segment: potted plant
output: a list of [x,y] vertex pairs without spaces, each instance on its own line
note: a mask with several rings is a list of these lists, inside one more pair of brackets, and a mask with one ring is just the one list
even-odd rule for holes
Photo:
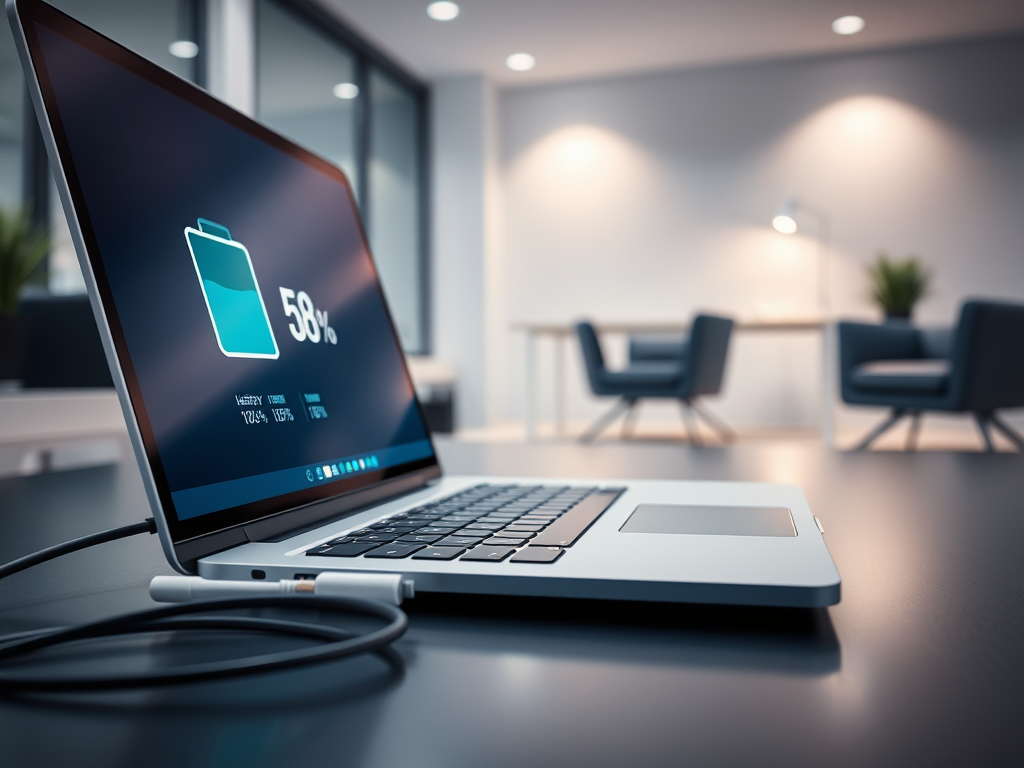
[[0,208],[0,381],[20,379],[22,365],[28,337],[28,328],[25,319],[16,315],[21,288],[30,282],[41,282],[46,276],[38,268],[49,251],[50,239],[46,231],[34,225],[26,210],[10,211]]
[[928,293],[932,276],[930,271],[924,267],[916,256],[909,256],[903,259],[893,259],[886,253],[882,252],[877,255],[875,262],[867,267],[870,286],[870,296],[873,301],[884,313],[887,320],[909,321],[916,303]]

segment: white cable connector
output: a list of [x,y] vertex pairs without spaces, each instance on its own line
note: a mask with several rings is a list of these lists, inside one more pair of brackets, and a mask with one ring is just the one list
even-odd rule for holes
[[251,581],[210,580],[195,576],[155,576],[151,581],[149,590],[152,599],[157,602],[177,603],[203,599],[228,598],[247,595],[265,595],[298,593],[377,600],[394,605],[401,605],[403,598],[414,596],[414,581],[402,578],[400,574],[355,573],[347,572],[323,572],[311,580]]

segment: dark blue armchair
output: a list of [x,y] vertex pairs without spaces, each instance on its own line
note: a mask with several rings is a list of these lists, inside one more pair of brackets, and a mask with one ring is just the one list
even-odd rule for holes
[[839,323],[840,373],[842,400],[848,404],[891,407],[891,415],[860,442],[855,450],[863,450],[905,416],[913,418],[906,447],[914,449],[922,415],[926,410],[973,414],[987,451],[994,451],[989,426],[999,429],[1019,450],[1024,451],[1024,439],[997,415],[998,410],[1024,407],[1024,305],[974,300],[963,303],[956,329],[920,329],[905,325],[874,325],[846,322]]
[[631,362],[625,370],[611,371],[606,368],[598,336],[592,324],[583,321],[576,326],[591,389],[595,395],[619,397],[618,401],[610,411],[595,422],[582,438],[585,443],[594,440],[622,413],[626,413],[623,425],[623,436],[632,430],[637,403],[643,398],[667,398],[679,400],[691,444],[700,444],[700,439],[695,427],[695,414],[699,415],[726,440],[733,438],[732,431],[698,403],[699,396],[717,394],[721,388],[733,323],[732,319],[699,314],[694,320],[689,337],[674,343],[658,342],[646,346],[631,342]]

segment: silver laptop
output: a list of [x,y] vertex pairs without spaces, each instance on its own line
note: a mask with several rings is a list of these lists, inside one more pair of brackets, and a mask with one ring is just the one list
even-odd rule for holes
[[38,0],[7,0],[10,19],[166,557],[176,570],[215,579],[299,579],[330,570],[400,573],[419,591],[823,607],[839,602],[840,578],[800,488],[766,484],[443,476],[385,301],[349,183],[340,169]]

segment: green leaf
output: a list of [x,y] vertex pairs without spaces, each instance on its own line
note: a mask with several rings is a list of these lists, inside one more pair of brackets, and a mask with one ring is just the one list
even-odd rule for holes
[[893,259],[887,254],[883,252],[877,255],[875,262],[867,267],[867,273],[870,285],[870,297],[887,315],[900,316],[909,316],[917,302],[928,294],[932,278],[930,270],[926,269],[915,255],[898,260]]
[[45,229],[33,225],[29,213],[23,209],[15,211],[0,209],[0,314],[14,314],[17,308],[18,297],[22,287],[30,282],[45,279],[45,274],[36,270],[50,251],[50,237]]

